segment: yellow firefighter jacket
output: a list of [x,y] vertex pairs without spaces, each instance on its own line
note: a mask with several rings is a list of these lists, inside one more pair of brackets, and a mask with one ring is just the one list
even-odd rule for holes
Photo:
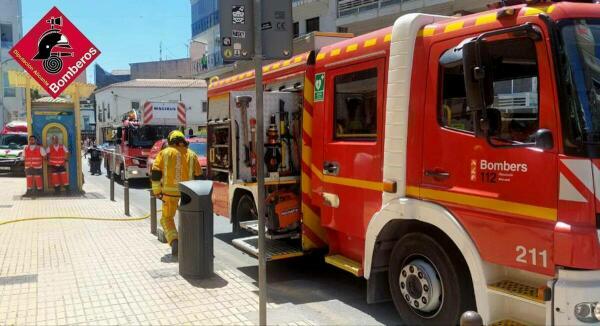
[[152,171],[161,171],[162,175],[161,180],[156,180],[152,177],[152,187],[153,193],[157,195],[160,193],[170,196],[180,196],[178,185],[179,182],[191,180],[195,176],[201,176],[201,168],[196,154],[192,151],[184,147],[178,148],[170,146],[160,151],[152,165]]

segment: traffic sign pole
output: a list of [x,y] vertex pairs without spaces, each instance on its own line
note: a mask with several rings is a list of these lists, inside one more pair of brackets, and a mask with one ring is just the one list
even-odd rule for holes
[[262,48],[262,44],[261,25],[262,19],[261,0],[254,0],[254,52],[256,97],[256,110],[257,122],[256,126],[257,186],[257,198],[258,232],[258,241],[259,255],[258,259],[259,277],[259,325],[267,325],[267,281],[265,249],[265,219],[264,204],[265,200],[264,173],[264,124],[263,103]]

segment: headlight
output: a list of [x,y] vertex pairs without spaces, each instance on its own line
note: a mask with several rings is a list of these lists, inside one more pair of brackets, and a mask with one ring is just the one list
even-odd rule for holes
[[587,323],[597,323],[600,319],[600,304],[597,302],[583,302],[577,304],[574,308],[574,314],[577,319],[582,322]]

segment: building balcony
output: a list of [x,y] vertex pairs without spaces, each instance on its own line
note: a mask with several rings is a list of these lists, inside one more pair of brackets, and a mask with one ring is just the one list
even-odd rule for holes
[[473,11],[479,11],[486,8],[484,6],[494,0],[337,0],[337,18],[336,25],[339,27],[346,27],[349,31],[358,35],[392,25],[397,18],[407,13],[414,12],[419,12],[443,15],[452,15],[458,12]]
[[296,21],[308,18],[309,17],[316,17],[321,15],[329,11],[329,0],[292,0],[292,4],[294,20]]

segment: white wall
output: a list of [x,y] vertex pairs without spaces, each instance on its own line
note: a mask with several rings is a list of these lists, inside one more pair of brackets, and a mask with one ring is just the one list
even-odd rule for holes
[[133,101],[138,101],[142,111],[144,102],[148,101],[161,102],[183,102],[187,109],[186,115],[187,119],[187,127],[194,127],[206,125],[206,112],[202,112],[202,103],[207,101],[207,92],[206,88],[165,88],[151,87],[147,88],[131,87],[114,87],[108,86],[108,87],[96,93],[96,109],[97,115],[101,115],[103,106],[108,109],[110,106],[110,119],[108,119],[108,114],[106,114],[107,119],[104,123],[97,119],[97,134],[103,127],[121,122],[120,117],[131,110]]
[[293,22],[299,22],[299,34],[302,35],[306,34],[306,20],[315,17],[319,17],[319,26],[321,32],[337,32],[336,19],[336,6],[337,0],[306,0],[298,5],[293,7]]

